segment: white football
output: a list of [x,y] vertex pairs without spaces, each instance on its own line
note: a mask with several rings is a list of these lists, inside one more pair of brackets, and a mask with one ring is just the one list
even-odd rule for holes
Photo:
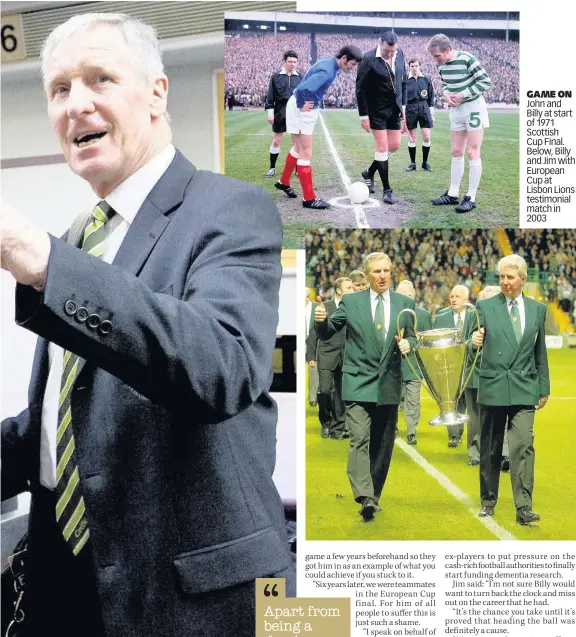
[[353,182],[348,188],[348,193],[349,197],[353,204],[361,204],[365,202],[369,197],[369,191],[368,187],[365,183],[361,182]]

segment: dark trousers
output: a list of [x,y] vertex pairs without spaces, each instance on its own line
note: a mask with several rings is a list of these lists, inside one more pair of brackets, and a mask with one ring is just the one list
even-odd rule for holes
[[[463,434],[464,428],[464,424],[459,425],[451,425],[447,426],[447,430],[448,438],[456,437],[460,438]],[[464,393],[460,397],[457,402],[457,412],[463,415],[466,414],[466,399]]]
[[342,397],[342,367],[340,366],[333,370],[318,368],[318,402],[320,423],[323,428],[329,428],[331,434],[341,434],[345,429],[345,407]]
[[25,636],[31,637],[104,637],[105,634],[97,591],[90,539],[78,556],[74,556],[64,539],[55,517],[55,494],[47,489],[40,488],[33,493],[32,534],[25,570],[26,581],[25,596]]
[[398,418],[398,405],[384,405],[378,406],[374,403],[360,402],[346,402],[346,420],[350,433],[350,444],[347,468],[347,472],[355,500],[360,503],[364,497],[369,497],[379,500],[387,477],[394,446],[395,434]]
[[474,388],[466,388],[464,394],[466,401],[467,412],[470,418],[467,424],[467,448],[469,459],[478,461],[480,458],[480,420],[479,405],[477,401],[478,390]]
[[480,405],[480,488],[481,502],[483,506],[496,506],[498,494],[504,433],[507,425],[509,448],[510,473],[515,507],[532,506],[532,495],[534,483],[534,474],[535,452],[533,444],[534,438],[534,424],[535,408],[528,406],[509,406],[497,407]]

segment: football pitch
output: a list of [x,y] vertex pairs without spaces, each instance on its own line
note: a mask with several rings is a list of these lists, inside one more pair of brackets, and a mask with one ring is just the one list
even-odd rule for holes
[[[297,176],[293,177],[292,184],[299,195],[298,199],[289,199],[274,187],[274,182],[281,173],[286,155],[291,146],[289,135],[284,136],[274,178],[266,178],[271,140],[271,129],[263,110],[255,111],[226,111],[225,159],[227,175],[257,184],[270,192],[278,204],[283,219],[285,248],[304,248],[304,229],[311,227],[434,228],[446,227],[461,228],[518,227],[519,220],[519,113],[490,112],[490,128],[486,130],[482,149],[483,173],[477,197],[477,208],[465,214],[457,214],[451,206],[433,206],[429,201],[448,190],[450,175],[450,141],[448,112],[436,113],[436,123],[432,131],[432,145],[429,160],[434,172],[430,173],[421,170],[422,157],[421,140],[418,133],[417,150],[418,171],[406,173],[408,162],[407,135],[402,135],[402,146],[390,159],[390,182],[399,202],[390,206],[382,202],[381,182],[376,177],[376,195],[359,209],[352,207],[346,195],[345,182],[362,181],[360,172],[372,162],[374,150],[372,135],[361,130],[357,111],[324,110],[315,128],[312,163],[316,195],[335,203],[328,211],[306,210],[301,205],[301,188]],[[459,196],[465,195],[468,183],[468,160]]]
[[516,524],[509,473],[501,473],[499,496],[494,519],[484,523],[476,516],[480,508],[478,466],[467,466],[468,458],[465,445],[466,431],[462,443],[455,449],[447,447],[447,433],[445,428],[428,426],[428,420],[439,413],[435,403],[422,391],[422,413],[415,448],[406,444],[406,426],[402,411],[399,415],[399,428],[389,473],[380,502],[382,509],[371,522],[365,523],[358,513],[360,506],[354,501],[346,473],[348,440],[321,439],[316,408],[306,407],[306,539],[314,540],[576,540],[576,496],[574,488],[574,455],[576,448],[576,350],[548,350],[553,394],[545,408],[535,414],[535,446],[536,458],[533,508],[541,517],[541,522],[530,527]]

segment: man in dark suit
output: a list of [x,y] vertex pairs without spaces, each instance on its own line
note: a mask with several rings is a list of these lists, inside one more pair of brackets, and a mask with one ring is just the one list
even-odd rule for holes
[[383,201],[388,204],[393,204],[398,200],[394,195],[389,182],[389,155],[399,149],[401,141],[401,122],[405,122],[405,112],[407,101],[407,78],[404,54],[398,47],[398,36],[392,31],[387,31],[381,35],[379,46],[364,55],[357,72],[356,94],[362,129],[373,134],[375,146],[374,160],[367,170],[362,171],[362,176],[371,193],[375,193],[374,176],[378,171],[383,184]]
[[471,340],[473,347],[483,347],[479,375],[478,400],[480,404],[481,434],[480,449],[480,491],[482,508],[479,517],[492,517],[497,503],[504,433],[507,427],[511,481],[517,522],[524,526],[540,520],[540,516],[532,510],[535,453],[534,446],[534,426],[535,412],[546,405],[551,391],[545,338],[546,306],[522,293],[527,276],[527,264],[521,256],[514,254],[501,259],[497,267],[502,293],[478,302],[482,329],[474,332]]
[[[1,204],[1,265],[16,279],[16,323],[39,335],[30,385],[28,410],[2,423],[2,497],[7,498],[29,489],[32,494],[26,581],[26,634],[95,637],[254,635],[254,579],[275,574],[287,578],[288,590],[294,593],[294,576],[287,548],[282,506],[272,480],[275,455],[277,409],[269,394],[280,281],[281,224],[277,209],[261,189],[196,169],[171,145],[171,130],[166,116],[167,82],[154,33],[149,27],[125,16],[91,15],[74,17],[51,34],[41,56],[50,118],[71,169],[88,182],[100,201],[79,237],[82,250],[33,226],[8,204]],[[46,210],[58,205],[57,193],[46,193]]]
[[308,365],[309,380],[308,389],[308,401],[311,406],[316,407],[318,399],[318,387],[319,383],[318,379],[317,358],[317,339],[314,329],[314,310],[317,304],[311,301],[310,294],[310,290],[307,286],[305,289],[305,312],[306,362]]
[[362,505],[360,511],[365,521],[373,519],[375,513],[380,511],[379,501],[389,469],[394,443],[402,385],[401,354],[408,354],[416,339],[411,315],[406,312],[400,316],[401,336],[396,333],[397,318],[402,309],[415,307],[414,300],[390,290],[391,278],[391,261],[384,253],[376,252],[366,256],[363,267],[371,289],[343,296],[338,308],[329,319],[325,308],[321,303],[315,310],[316,328],[320,339],[325,340],[346,327],[346,340],[343,370],[343,396],[346,406],[346,420],[350,434],[350,446],[347,470],[355,500]]
[[[474,312],[464,306],[469,300],[469,291],[467,287],[463,285],[455,285],[452,289],[449,296],[450,306],[439,311],[435,318],[434,325],[434,329],[447,328],[457,328],[461,330],[463,336],[470,335],[475,324],[475,317]],[[464,429],[464,425],[451,425],[447,427],[448,441],[448,447],[452,448],[456,448],[462,439]],[[464,414],[466,410],[466,400],[463,393],[458,402],[458,412]]]
[[[402,361],[402,370],[404,415],[407,426],[407,442],[411,445],[417,445],[416,435],[421,413],[421,374],[415,375],[411,368],[419,372],[419,367],[416,359],[415,352],[411,352],[409,356],[412,368],[405,357]],[[426,331],[432,329],[432,314],[423,308],[415,307],[417,318],[417,328],[418,332]],[[397,286],[396,291],[409,297],[415,300],[416,292],[413,283],[409,280],[403,280]]]
[[[319,381],[318,403],[319,409],[319,417],[322,429],[322,437],[326,438],[343,439],[349,437],[345,423],[345,408],[342,397],[342,370],[345,342],[345,330],[341,330],[326,340],[319,340],[317,346],[317,362]],[[335,281],[334,285],[336,294],[334,300],[327,301],[324,305],[328,317],[332,316],[339,306],[343,295],[355,292],[352,283],[347,277],[341,277]]]

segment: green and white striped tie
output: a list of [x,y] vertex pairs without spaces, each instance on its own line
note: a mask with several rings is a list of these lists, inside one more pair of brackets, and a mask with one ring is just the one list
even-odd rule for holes
[[[72,424],[71,403],[71,391],[77,375],[79,357],[71,352],[65,351],[58,413],[56,487],[57,502],[56,507],[56,517],[65,539],[75,555],[79,554],[89,538],[89,531],[85,513],[85,505],[79,484],[79,477]],[[116,213],[105,201],[101,201],[93,210],[91,220],[84,232],[82,250],[98,258],[102,257],[104,251],[105,223]]]

